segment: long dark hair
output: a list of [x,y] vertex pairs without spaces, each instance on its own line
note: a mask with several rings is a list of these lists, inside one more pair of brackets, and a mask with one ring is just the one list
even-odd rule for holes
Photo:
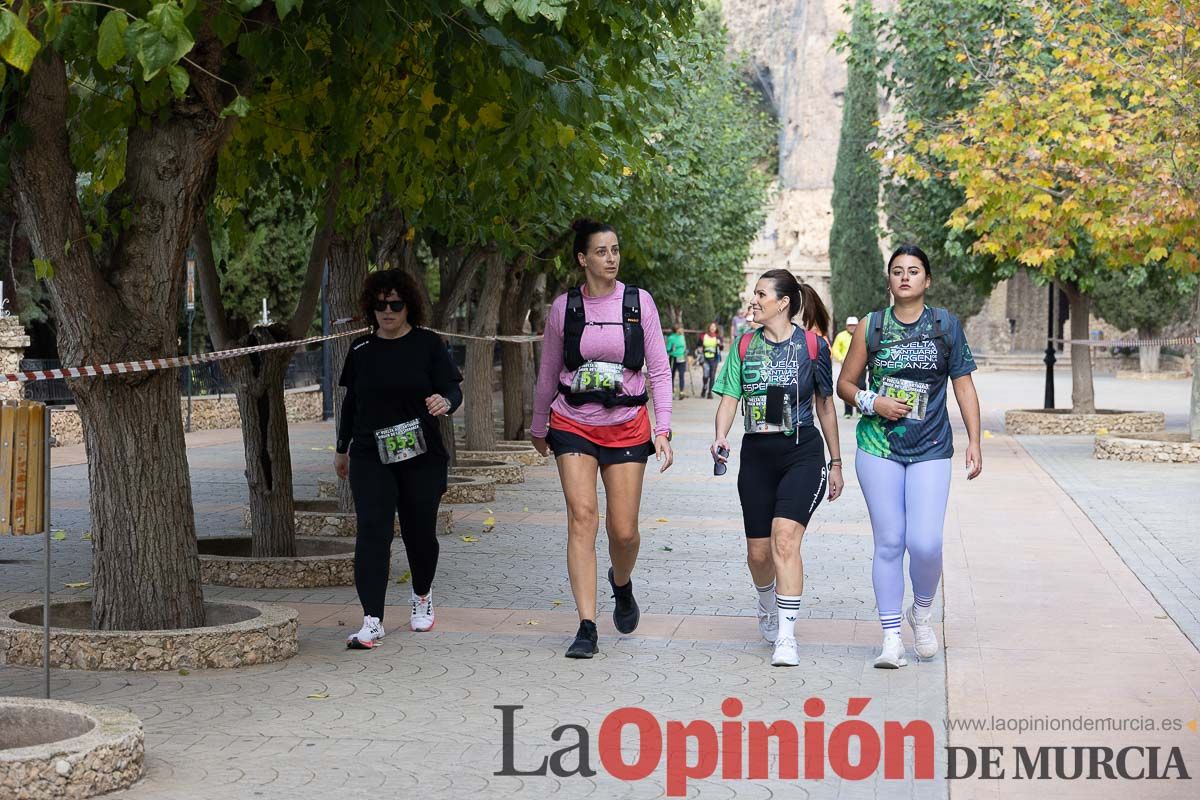
[[615,230],[611,225],[586,218],[579,218],[572,223],[571,227],[575,234],[573,252],[576,267],[579,263],[578,254],[586,254],[590,243],[590,239],[594,234],[609,232],[616,234]]
[[427,323],[423,297],[414,277],[400,269],[393,268],[370,273],[364,282],[359,301],[360,310],[366,323],[373,329],[377,327],[374,305],[380,295],[387,295],[395,290],[405,304],[408,314],[408,323],[414,327],[422,327]]
[[928,278],[932,278],[932,273],[929,259],[927,255],[921,248],[914,244],[908,243],[904,243],[894,250],[887,263],[887,271],[889,271],[896,258],[902,255],[909,255],[918,258],[922,264]]
[[808,330],[815,329],[828,339],[830,332],[831,317],[827,308],[812,285],[800,283],[790,271],[783,269],[774,269],[761,274],[760,279],[769,279],[774,283],[776,299],[787,297],[789,301],[789,319],[800,313],[803,326]]

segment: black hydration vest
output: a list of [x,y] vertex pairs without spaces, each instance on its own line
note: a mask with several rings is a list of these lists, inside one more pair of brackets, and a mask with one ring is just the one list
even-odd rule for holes
[[[584,329],[588,325],[622,324],[624,340],[624,354],[621,365],[634,372],[641,371],[645,362],[644,336],[641,326],[640,294],[638,287],[626,285],[624,292],[622,306],[622,319],[621,323],[586,322],[582,291],[578,286],[568,290],[564,326],[563,364],[568,370],[575,371],[585,363],[580,349]],[[649,402],[646,391],[637,396],[622,395],[612,390],[597,390],[572,394],[570,387],[560,383],[559,392],[569,405],[578,406],[588,403],[598,403],[607,408],[622,406],[640,406]]]

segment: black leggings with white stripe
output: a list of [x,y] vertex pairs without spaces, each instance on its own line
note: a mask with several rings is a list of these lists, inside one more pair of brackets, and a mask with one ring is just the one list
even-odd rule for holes
[[792,434],[777,433],[747,434],[742,439],[738,486],[747,538],[770,538],[773,518],[790,519],[806,527],[825,493],[827,480],[823,438],[815,427],[807,426]]

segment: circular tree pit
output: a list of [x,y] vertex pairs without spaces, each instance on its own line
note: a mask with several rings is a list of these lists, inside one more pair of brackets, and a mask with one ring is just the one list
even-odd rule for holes
[[1027,410],[1009,410],[1005,412],[1005,432],[1010,435],[1093,435],[1103,433],[1147,433],[1163,431],[1165,427],[1165,414],[1161,412],[1106,410],[1102,409],[1090,414],[1076,414],[1067,409],[1051,409],[1047,410],[1031,409]]
[[[91,629],[91,600],[80,600],[51,604],[50,665],[62,669],[143,671],[237,667],[285,660],[297,654],[297,611],[284,605],[242,601],[205,602],[206,627],[184,629],[136,631],[103,631]],[[0,603],[0,665],[42,666],[42,606],[23,599]]]
[[[295,529],[298,537],[355,537],[357,532],[356,514],[339,511],[336,499],[326,498],[295,500]],[[453,514],[451,509],[438,509],[437,535],[449,535],[453,533]],[[250,511],[247,506],[243,511],[243,521],[246,527],[250,527]],[[395,531],[399,533],[398,520]]]
[[1097,436],[1095,440],[1094,457],[1100,460],[1108,460],[1161,463],[1200,463],[1200,442],[1192,441],[1188,433],[1159,433],[1123,435],[1109,435]]
[[450,475],[455,476],[466,476],[487,477],[493,480],[498,484],[516,484],[523,483],[525,479],[523,468],[520,464],[513,464],[491,459],[486,460],[472,459],[459,459],[457,465],[450,467]]
[[463,459],[469,460],[498,461],[525,466],[541,466],[548,463],[549,457],[540,455],[530,444],[528,447],[508,445],[499,443],[495,450],[483,451],[459,450],[457,454],[461,464]]
[[[442,504],[474,504],[495,502],[495,481],[489,478],[477,476],[470,477],[450,475],[446,492],[441,499]],[[318,499],[336,498],[337,494],[337,482],[320,478],[317,483]]]
[[207,537],[198,539],[202,582],[209,585],[254,588],[303,588],[353,585],[354,544],[344,539],[309,537],[296,537],[296,557],[272,558],[256,558],[251,556],[253,542],[249,536]]
[[62,701],[22,698],[0,698],[0,797],[39,800],[54,798],[84,798],[128,787],[141,777],[144,761],[144,738],[140,720],[125,712]]

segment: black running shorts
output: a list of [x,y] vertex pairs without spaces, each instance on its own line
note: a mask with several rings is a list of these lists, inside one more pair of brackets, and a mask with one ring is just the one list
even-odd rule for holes
[[738,484],[746,538],[769,538],[774,517],[788,519],[806,526],[826,493],[827,473],[824,457],[824,441],[815,427],[801,427],[797,435],[780,433],[746,434],[742,439]]
[[547,435],[546,441],[556,458],[572,453],[576,453],[594,457],[601,466],[625,463],[645,463],[657,452],[651,440],[639,445],[627,447],[608,447],[597,444],[583,437],[573,433],[550,428]]

